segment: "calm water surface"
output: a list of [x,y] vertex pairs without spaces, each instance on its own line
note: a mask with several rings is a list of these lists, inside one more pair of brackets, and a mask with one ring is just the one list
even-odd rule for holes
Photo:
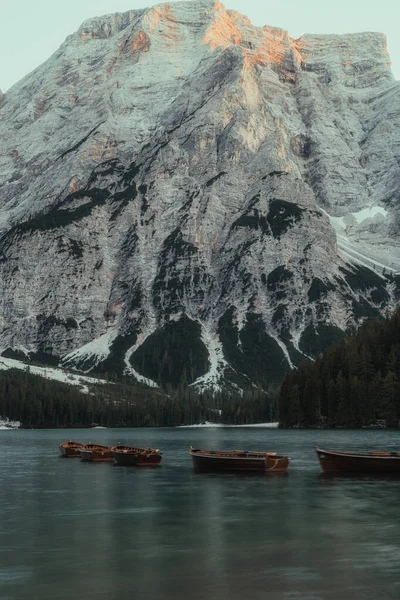
[[[399,448],[400,433],[387,431],[288,431],[257,429],[184,429],[171,429],[44,431],[0,431],[0,600],[287,600],[400,599],[400,479],[370,478],[327,478],[321,475],[313,449],[315,444],[333,448]],[[277,450],[293,458],[287,477],[194,474],[188,452],[189,444],[199,447]],[[164,451],[162,467],[151,471],[58,458],[57,444],[69,438],[106,444],[123,443],[158,447]]]

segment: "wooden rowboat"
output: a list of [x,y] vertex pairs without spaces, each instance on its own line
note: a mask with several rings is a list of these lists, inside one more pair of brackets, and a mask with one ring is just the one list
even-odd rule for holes
[[162,456],[161,452],[157,449],[149,448],[145,449],[127,446],[119,445],[110,449],[114,461],[117,465],[136,466],[140,467],[144,466],[155,467],[159,466],[161,462]]
[[377,451],[373,451],[365,453],[351,452],[344,452],[325,450],[316,447],[315,449],[319,462],[324,473],[333,473],[382,474],[396,474],[400,475],[400,452]]
[[231,451],[215,451],[190,448],[189,452],[192,458],[194,468],[198,471],[228,472],[233,471],[275,473],[283,473],[287,471],[289,464],[289,458],[285,456],[279,456],[274,452],[261,452],[237,450]]
[[74,442],[70,440],[70,441],[62,443],[59,444],[59,450],[62,457],[67,458],[80,458],[80,451],[79,453],[80,448],[84,446],[84,445],[80,443]]
[[82,461],[89,462],[112,462],[113,458],[110,447],[100,445],[92,444],[87,444],[79,449]]

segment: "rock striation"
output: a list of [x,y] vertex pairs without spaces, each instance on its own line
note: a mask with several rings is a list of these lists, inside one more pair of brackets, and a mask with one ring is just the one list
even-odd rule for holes
[[366,319],[390,311],[399,296],[400,84],[393,79],[384,34],[368,33],[338,36],[306,35],[296,41],[279,28],[253,26],[247,18],[212,0],[168,4],[88,20],[44,63],[0,98],[0,348],[82,369],[124,371],[152,385],[184,380],[199,387],[242,386],[252,383],[273,384],[306,356],[312,356]]

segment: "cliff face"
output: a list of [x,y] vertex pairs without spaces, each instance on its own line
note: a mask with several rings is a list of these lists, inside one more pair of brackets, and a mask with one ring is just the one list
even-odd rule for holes
[[372,33],[338,36],[306,36],[293,41],[283,29],[256,28],[244,17],[211,0],[199,0],[103,17],[85,22],[49,60],[11,89],[0,102],[0,347],[53,356],[74,367],[126,370],[141,380],[176,381],[182,376],[200,386],[219,385],[222,377],[240,386],[250,381],[274,382],[305,356],[311,356],[367,317],[388,311],[397,297],[400,265],[399,224],[400,158],[400,91],[391,74],[384,35]]

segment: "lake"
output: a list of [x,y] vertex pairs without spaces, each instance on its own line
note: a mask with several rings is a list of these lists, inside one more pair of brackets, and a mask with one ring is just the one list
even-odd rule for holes
[[[313,449],[315,445],[335,449],[399,449],[400,432],[378,430],[342,431],[290,431],[256,428],[179,428],[165,429],[28,430],[0,431],[0,600],[339,600],[400,599],[400,479],[323,477]],[[188,451],[189,446],[221,449],[269,450],[290,455],[291,463],[287,476],[194,474]],[[158,447],[164,452],[160,469],[143,469],[84,463],[77,459],[61,459],[58,454],[58,443],[70,439],[107,445],[116,443]]]

